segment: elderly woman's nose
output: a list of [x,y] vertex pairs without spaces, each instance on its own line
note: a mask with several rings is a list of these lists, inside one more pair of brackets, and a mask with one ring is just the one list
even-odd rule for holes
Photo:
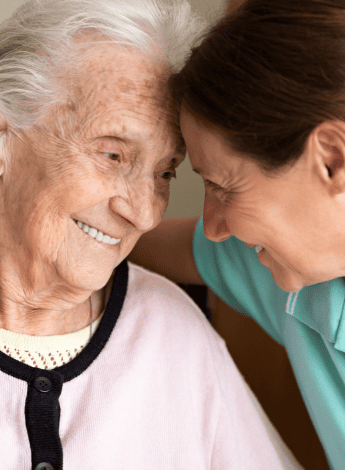
[[155,214],[155,206],[157,203],[154,198],[154,187],[150,182],[142,181],[143,182],[136,181],[128,190],[126,197],[120,198],[116,197],[110,200],[110,209],[114,212],[115,216],[117,214],[126,219],[139,230],[144,231],[149,231],[156,225]]
[[223,241],[233,235],[226,219],[226,213],[224,205],[223,205],[214,199],[206,197],[205,199],[203,215],[203,223],[204,233],[207,238],[215,242]]

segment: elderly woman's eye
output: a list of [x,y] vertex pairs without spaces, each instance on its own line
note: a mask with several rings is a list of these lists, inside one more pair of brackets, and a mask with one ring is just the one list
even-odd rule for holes
[[109,159],[114,161],[118,161],[120,159],[120,155],[116,153],[104,152],[101,153]]
[[177,176],[176,171],[172,171],[174,172],[165,172],[160,174],[161,177],[166,180],[170,180],[172,178],[177,178]]

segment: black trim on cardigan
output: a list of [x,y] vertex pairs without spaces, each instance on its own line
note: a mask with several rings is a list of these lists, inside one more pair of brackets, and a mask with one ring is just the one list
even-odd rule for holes
[[[68,382],[79,375],[88,368],[101,352],[108,340],[113,330],[120,315],[127,291],[128,279],[128,265],[125,259],[115,270],[113,285],[109,300],[104,314],[96,331],[90,341],[77,357],[70,362],[53,370],[63,375],[63,382]],[[0,351],[0,370],[14,377],[31,383],[36,376],[36,370],[44,371],[44,369],[38,369],[23,363],[11,357]]]
[[37,369],[36,376],[32,383],[28,386],[28,390],[25,407],[25,419],[31,450],[32,469],[36,469],[39,464],[48,463],[53,466],[53,470],[62,470],[63,466],[63,450],[59,434],[60,414],[59,396],[61,394],[63,382],[63,376],[55,371]]
[[60,414],[59,398],[62,390],[63,384],[78,376],[87,369],[102,351],[112,332],[120,315],[126,295],[128,283],[128,265],[125,259],[116,269],[111,294],[103,316],[97,329],[90,341],[77,357],[67,364],[51,370],[36,368],[20,362],[0,351],[0,370],[16,378],[26,381],[28,385],[28,389],[25,406],[25,420],[31,449],[32,465],[32,470],[47,468],[45,469],[63,470],[63,450],[59,434]]

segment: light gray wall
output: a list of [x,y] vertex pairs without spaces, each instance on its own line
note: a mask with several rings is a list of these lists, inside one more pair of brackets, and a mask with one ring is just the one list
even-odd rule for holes
[[[164,218],[196,216],[201,216],[203,211],[204,195],[204,186],[201,177],[193,172],[187,155],[187,159],[182,163],[177,172],[177,179],[171,182],[170,199],[169,205]],[[194,10],[203,16],[211,24],[224,15],[227,2],[226,0],[189,0]]]
[[[170,202],[164,218],[178,217],[197,216],[202,215],[204,194],[204,189],[202,181],[200,177],[192,172],[190,163],[188,157],[179,168],[177,175],[177,179],[171,182]],[[215,21],[224,14],[226,2],[226,0],[189,0],[194,10],[204,17],[211,23]],[[25,2],[25,0],[0,0],[0,22],[7,18],[17,8]]]

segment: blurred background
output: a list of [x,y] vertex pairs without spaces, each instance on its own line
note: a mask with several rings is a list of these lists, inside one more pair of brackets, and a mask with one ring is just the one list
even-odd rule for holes
[[[171,182],[170,202],[164,218],[196,216],[202,216],[204,195],[204,187],[201,177],[192,172],[190,163],[188,157],[179,168],[177,174],[177,179]],[[194,10],[204,18],[210,25],[225,14],[227,1],[225,0],[188,0]],[[0,22],[10,16],[15,9],[24,4],[26,0],[1,0],[0,11]]]

